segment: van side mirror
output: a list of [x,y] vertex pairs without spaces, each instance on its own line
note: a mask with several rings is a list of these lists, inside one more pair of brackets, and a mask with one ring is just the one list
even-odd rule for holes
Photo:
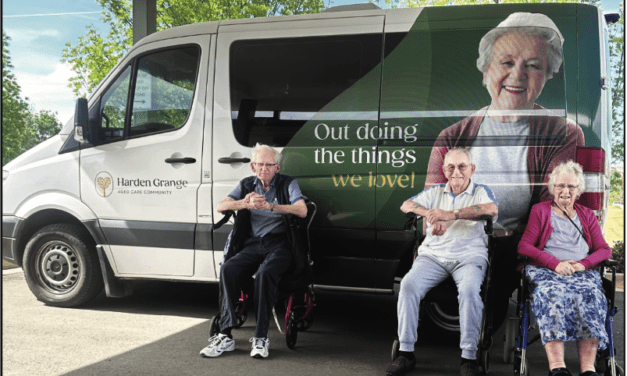
[[88,120],[88,103],[86,98],[78,98],[76,103],[75,110],[74,121],[75,131],[74,136],[75,140],[82,144],[87,142],[89,137],[87,137],[88,129],[87,129],[89,121]]

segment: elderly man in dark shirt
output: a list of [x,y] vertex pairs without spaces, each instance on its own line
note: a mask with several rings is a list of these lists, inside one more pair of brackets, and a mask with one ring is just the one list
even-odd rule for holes
[[235,310],[235,304],[239,296],[242,281],[248,280],[256,273],[255,281],[256,311],[257,323],[255,335],[250,341],[252,345],[251,358],[267,358],[269,351],[269,342],[267,335],[271,312],[281,278],[295,261],[298,266],[301,256],[291,243],[290,233],[285,214],[292,214],[304,218],[307,213],[307,208],[298,184],[294,178],[279,174],[281,154],[270,146],[258,144],[253,149],[251,167],[256,176],[245,178],[238,185],[223,201],[218,204],[217,211],[221,213],[228,210],[235,210],[239,212],[225,249],[224,261],[220,273],[220,332],[209,339],[210,344],[200,351],[202,357],[216,357],[227,351],[232,351],[235,347],[231,331],[237,324],[237,314]]

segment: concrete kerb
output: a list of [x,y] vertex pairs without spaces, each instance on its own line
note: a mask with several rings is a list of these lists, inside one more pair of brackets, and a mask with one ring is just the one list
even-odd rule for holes
[[2,275],[9,275],[13,274],[22,273],[23,271],[21,268],[17,267],[9,269],[3,269],[2,271]]

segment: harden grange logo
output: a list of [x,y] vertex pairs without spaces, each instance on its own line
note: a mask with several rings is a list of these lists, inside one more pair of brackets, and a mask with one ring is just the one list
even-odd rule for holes
[[100,172],[95,179],[95,187],[98,194],[103,197],[107,197],[110,196],[114,189],[112,176],[106,172]]

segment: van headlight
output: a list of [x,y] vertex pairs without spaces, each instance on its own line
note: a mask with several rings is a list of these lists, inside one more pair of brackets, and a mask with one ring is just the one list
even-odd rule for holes
[[3,182],[6,181],[9,175],[9,171],[7,170],[2,170],[2,176]]

